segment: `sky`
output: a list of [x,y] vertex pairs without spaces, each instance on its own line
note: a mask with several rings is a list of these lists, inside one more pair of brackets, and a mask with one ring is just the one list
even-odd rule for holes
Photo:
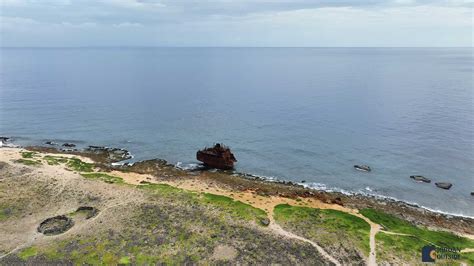
[[473,20],[474,0],[275,0],[88,0],[0,0],[0,47],[72,47],[95,46],[175,46],[198,47],[202,46],[261,47],[457,47],[473,47]]

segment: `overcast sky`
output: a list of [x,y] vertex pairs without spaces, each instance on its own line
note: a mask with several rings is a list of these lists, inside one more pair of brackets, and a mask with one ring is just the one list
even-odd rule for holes
[[472,46],[473,38],[473,0],[312,0],[186,0],[1,0],[0,24],[0,45],[5,46],[326,46]]

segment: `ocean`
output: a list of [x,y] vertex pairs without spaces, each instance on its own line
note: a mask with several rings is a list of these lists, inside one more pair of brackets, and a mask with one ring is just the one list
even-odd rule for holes
[[[40,144],[47,140],[76,143],[80,145],[104,145],[129,149],[135,160],[161,158],[184,166],[196,163],[195,154],[198,149],[220,142],[230,145],[238,161],[235,171],[259,175],[271,179],[301,182],[313,188],[354,193],[361,193],[389,197],[420,205],[433,210],[474,217],[474,168],[473,48],[1,48],[0,53],[0,135],[13,137],[19,145]],[[432,178],[432,184],[417,183],[408,177],[417,174]],[[369,173],[355,171],[353,164],[368,164],[373,170]],[[433,182],[450,181],[454,186],[449,190],[438,189]]]

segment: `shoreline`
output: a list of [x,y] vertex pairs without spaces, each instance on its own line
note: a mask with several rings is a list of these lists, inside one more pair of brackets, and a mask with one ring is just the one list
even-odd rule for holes
[[176,178],[174,171],[177,171],[180,178],[205,177],[209,183],[215,182],[232,191],[251,191],[257,195],[276,196],[294,199],[299,198],[314,198],[326,203],[333,203],[357,209],[369,207],[378,209],[414,223],[436,228],[453,230],[462,234],[474,234],[474,217],[433,210],[420,205],[384,196],[369,195],[360,193],[346,193],[335,191],[318,190],[313,188],[309,188],[304,185],[289,181],[269,180],[255,175],[217,170],[184,170],[179,168],[163,159],[151,159],[132,163],[116,164],[125,160],[110,160],[107,152],[100,154],[88,152],[84,150],[62,151],[56,147],[34,146],[26,147],[16,147],[32,151],[60,154],[70,154],[88,158],[95,162],[101,171],[122,171],[140,174],[148,174],[155,177],[166,176],[171,173],[171,178]]
[[[241,173],[240,172],[235,174],[243,178],[251,180],[257,179],[258,180],[262,180],[266,182],[273,182],[283,184],[287,184],[293,186],[301,186],[308,189],[316,191],[320,191],[328,193],[339,193],[348,196],[358,196],[372,198],[375,200],[388,201],[396,203],[400,203],[417,208],[423,209],[430,212],[446,215],[458,217],[474,219],[474,215],[472,216],[467,215],[458,213],[454,213],[446,211],[438,210],[422,205],[418,203],[399,199],[395,197],[378,194],[373,194],[366,192],[359,191],[357,192],[353,192],[338,188],[322,188],[312,187],[304,183],[290,181],[280,180],[276,178],[268,178],[264,176],[254,175],[255,174]],[[327,185],[321,184],[325,187]]]
[[[411,207],[417,208],[434,213],[444,215],[470,219],[474,219],[474,215],[469,215],[457,212],[446,211],[423,205],[414,201],[404,200],[391,196],[363,191],[360,189],[357,191],[351,191],[336,187],[328,187],[324,184],[313,182],[313,184],[317,184],[321,187],[308,186],[312,183],[305,183],[286,180],[271,176],[270,177],[256,174],[234,171],[233,169],[232,172],[213,169],[207,170],[212,171],[216,171],[231,175],[234,175],[244,179],[278,183],[293,186],[300,186],[313,191],[321,191],[327,193],[341,194],[350,197],[365,197],[380,201],[385,201],[395,203],[405,204]],[[139,162],[156,160],[163,161],[172,166],[183,171],[190,172],[198,171],[204,169],[197,163],[191,163],[185,164],[179,161],[175,164],[169,164],[166,159],[159,158],[145,159],[141,161],[133,161],[135,155],[129,151],[121,148],[114,148],[106,146],[89,146],[83,141],[71,141],[71,143],[79,143],[78,147],[72,149],[61,147],[59,142],[52,142],[55,144],[46,146],[39,144],[22,146],[24,145],[14,145],[14,143],[6,143],[6,147],[24,148],[26,149],[30,148],[35,149],[51,151],[56,150],[61,153],[80,154],[88,155],[84,152],[87,147],[100,147],[125,151],[128,157],[121,160],[114,160],[106,162],[113,167],[119,167],[125,165],[132,165]],[[99,157],[93,156],[92,160],[97,160]],[[100,161],[100,163],[104,163],[104,161]]]

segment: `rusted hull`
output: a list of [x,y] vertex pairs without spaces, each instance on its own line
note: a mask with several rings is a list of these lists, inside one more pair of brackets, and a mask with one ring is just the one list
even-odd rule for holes
[[199,151],[198,151],[196,155],[197,159],[198,160],[202,162],[207,166],[214,168],[227,170],[229,169],[233,169],[234,167],[234,162],[231,160],[225,160],[224,158],[216,156]]

